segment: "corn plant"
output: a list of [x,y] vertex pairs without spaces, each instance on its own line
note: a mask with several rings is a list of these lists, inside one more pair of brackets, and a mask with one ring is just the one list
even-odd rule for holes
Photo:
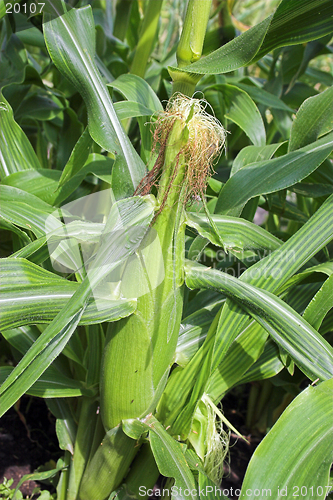
[[[224,488],[223,463],[227,460],[230,430],[242,437],[223,412],[223,399],[233,388],[252,382],[247,417],[249,427],[260,426],[266,434],[249,463],[239,498],[264,498],[268,489],[272,498],[302,496],[324,500],[331,488],[333,410],[332,401],[333,354],[332,343],[332,104],[331,45],[333,8],[329,0],[273,1],[274,12],[266,12],[267,2],[246,2],[246,6],[222,1],[188,0],[179,40],[175,21],[180,2],[151,0],[76,2],[49,0],[42,12],[16,13],[18,2],[1,3],[1,230],[4,236],[1,251],[1,344],[10,359],[0,366],[1,416],[25,394],[44,398],[55,418],[59,447],[64,453],[54,470],[31,476],[37,480],[57,476],[56,500],[147,499],[161,474],[165,478],[163,498],[229,498]],[[266,212],[266,221],[255,223],[260,210]],[[273,413],[289,397],[277,420]],[[276,405],[269,404],[270,392],[278,395]],[[269,17],[256,19],[262,8]],[[255,14],[256,25],[247,26]]]

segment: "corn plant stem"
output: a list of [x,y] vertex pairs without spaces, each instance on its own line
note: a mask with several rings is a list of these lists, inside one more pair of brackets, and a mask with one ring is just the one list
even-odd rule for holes
[[80,415],[74,447],[74,456],[70,466],[70,471],[67,496],[66,500],[76,500],[82,476],[89,457],[91,446],[94,437],[95,425],[97,418],[96,412],[97,406],[95,399],[83,397],[81,403]]
[[179,93],[184,95],[190,97],[194,94],[196,85],[196,82],[191,81],[187,81],[190,80],[184,76],[184,78],[183,79],[175,80],[173,81],[172,90],[172,95],[177,94]]
[[189,0],[182,32],[176,54],[177,56],[178,68],[184,67],[199,60],[201,56],[207,26],[212,2],[212,0]]
[[66,450],[65,452],[64,459],[64,463],[65,469],[61,471],[59,479],[57,486],[57,500],[67,500],[67,492],[69,476],[69,469],[71,461],[72,456],[70,452]]
[[[176,54],[178,66],[179,70],[199,60],[202,54],[202,50],[212,2],[212,0],[189,0],[188,4],[183,28]],[[180,71],[170,73],[173,80],[173,94],[180,93],[191,97],[195,91],[195,87],[201,76],[195,75]]]
[[134,74],[143,78],[144,76],[148,60],[153,48],[154,43],[158,26],[159,18],[163,0],[149,0],[145,10],[144,18],[141,30],[140,31],[140,38],[135,53],[133,61],[131,66],[130,73]]

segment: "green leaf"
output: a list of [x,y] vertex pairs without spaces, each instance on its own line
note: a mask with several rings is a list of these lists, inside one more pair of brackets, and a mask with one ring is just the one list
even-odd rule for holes
[[[66,173],[66,179],[59,188],[59,186],[63,174],[58,170],[42,169],[16,172],[6,177],[3,181],[2,185],[11,186],[20,189],[24,186],[24,190],[36,196],[50,205],[58,206],[74,192],[89,173],[110,183],[111,181],[111,175],[114,164],[114,160],[106,156],[94,153],[87,156],[85,163],[83,165],[76,163],[77,171],[68,162],[69,167]],[[4,214],[7,212],[5,208]],[[82,156],[81,160],[85,159]]]
[[252,60],[258,51],[263,41],[270,24],[273,17],[272,15],[259,24],[251,28],[212,53],[198,61],[180,70],[174,67],[170,67],[168,71],[177,72],[181,71],[196,74],[219,74],[229,72],[246,65]]
[[136,197],[113,204],[106,225],[107,232],[114,228],[123,227],[123,230],[104,234],[101,240],[101,244],[89,276],[84,279],[65,307],[48,326],[19,363],[0,388],[0,393],[2,397],[1,414],[5,413],[17,400],[20,396],[26,392],[60,353],[65,347],[79,323],[93,289],[104,277],[125,259],[134,252],[142,240],[153,216],[154,206],[150,198],[140,198]]
[[[223,357],[223,361],[215,371],[210,375],[206,386],[205,391],[216,403],[220,402],[222,398],[233,386],[238,385],[245,372],[255,365],[255,361],[259,359],[263,352],[268,334],[265,329],[260,326],[257,322],[253,320],[235,339]],[[241,315],[238,311],[238,317]],[[232,328],[232,323],[229,328]]]
[[221,88],[226,105],[225,117],[237,124],[248,136],[255,146],[264,146],[266,143],[266,134],[264,124],[260,113],[257,107],[248,94],[244,91],[235,86],[227,84],[218,86]]
[[57,170],[43,169],[36,170],[27,170],[13,173],[5,178],[2,184],[5,185],[15,187],[19,189],[24,188],[24,190],[38,197],[50,205],[54,205],[55,206],[68,197],[75,188],[71,190],[71,186],[66,185],[66,189],[63,189],[60,194],[57,190],[58,183],[61,175],[61,172]]
[[25,474],[20,480],[17,485],[15,490],[13,499],[15,500],[15,494],[19,492],[19,489],[24,482],[27,481],[33,480],[38,481],[43,481],[51,478],[57,475],[64,468],[60,467],[56,467],[56,468],[42,472],[34,472],[29,474]]
[[[230,174],[230,177],[234,175],[240,169],[249,164],[253,163],[257,161],[261,161],[270,159],[274,154],[284,143],[274,144],[266,145],[261,147],[253,146],[248,146],[242,149],[238,154],[233,162]],[[257,207],[258,207],[259,197],[256,197],[248,201],[244,208],[241,215],[246,219],[253,220]]]
[[29,245],[31,242],[31,240],[28,235],[13,224],[9,222],[4,220],[0,215],[0,228],[6,230],[10,231],[18,235],[19,237],[25,245]]
[[23,117],[25,118],[43,121],[52,120],[60,114],[65,108],[63,102],[50,92],[40,90],[34,93],[29,93],[16,110],[15,115],[17,121],[21,122]]
[[[80,9],[73,9],[66,13],[52,19],[45,15],[44,21],[44,34],[47,47],[51,57],[57,67],[78,90],[82,95],[88,111],[88,122],[89,132],[94,141],[106,150],[114,153],[117,157],[117,168],[122,177],[122,184],[117,193],[118,198],[131,195],[144,175],[145,171],[145,166],[131,144],[120,123],[114,108],[106,86],[103,81],[94,61],[95,51],[95,27],[91,7],[87,6]],[[53,6],[53,0],[49,0]]]
[[[0,305],[1,309],[0,320],[0,328],[3,330],[20,326],[37,323],[41,324],[51,322],[55,317],[66,305],[69,300],[79,287],[79,283],[67,280],[45,270],[26,260],[17,258],[13,259],[0,259]],[[78,324],[87,324],[100,323],[106,321],[114,321],[132,314],[136,308],[136,300],[115,300],[99,299],[97,309],[95,301],[89,302]]]
[[[229,298],[223,308],[216,334],[207,339],[182,372],[172,373],[165,393],[168,397],[162,407],[163,413],[173,412],[178,402],[180,406],[179,412],[188,401],[189,395],[193,388],[193,379],[201,377],[205,377],[207,381],[205,390],[217,403],[230,387],[236,384],[243,374],[258,358],[263,350],[267,335],[266,331],[258,324],[248,326],[250,322],[249,317],[243,308]],[[331,211],[332,197],[330,197],[304,226],[286,242],[268,256],[252,266],[240,276],[239,281],[244,281],[271,292],[276,293],[288,279],[332,239]],[[202,367],[210,352],[214,346],[214,355],[211,376],[209,369],[206,373]],[[169,396],[168,389],[174,377],[175,379],[174,388]]]
[[333,272],[333,262],[324,262],[324,263],[309,267],[305,270],[301,272],[294,275],[284,282],[283,286],[279,287],[279,293],[285,293],[288,289],[292,288],[296,285],[312,275],[314,273],[320,273],[325,274],[330,277]]
[[[242,308],[229,298],[224,305],[215,337],[206,340],[195,356],[181,372],[171,374],[167,389],[173,377],[178,376],[175,385],[177,389],[175,398],[185,404],[193,386],[193,378],[203,374],[202,363],[210,351],[212,343],[216,342],[213,363],[212,374],[206,373],[207,381],[205,391],[217,404],[228,389],[238,383],[245,371],[251,367],[261,354],[268,334],[257,322],[250,323],[249,317]],[[315,254],[332,239],[331,210],[332,196],[298,232],[271,254],[254,265],[244,272],[239,279],[274,293],[299,269]],[[175,405],[171,404],[170,411]],[[198,296],[203,293],[199,292]]]
[[0,67],[0,89],[15,83],[21,83],[24,81],[26,69],[28,65],[27,53],[24,46],[17,36],[8,32],[3,24],[2,31],[8,34],[2,40]]
[[276,344],[272,340],[268,340],[265,345],[264,351],[254,364],[252,365],[250,369],[245,372],[241,380],[237,380],[238,385],[243,384],[258,380],[262,380],[273,377],[281,371],[284,367],[279,354],[279,350]]
[[[189,495],[185,496],[191,500],[198,500],[196,485],[192,473],[186,460],[180,444],[170,436],[159,421],[151,414],[141,420],[124,420],[122,423],[123,431],[130,437],[136,439],[145,432],[149,431],[150,442],[156,463],[161,474],[167,477],[171,477],[175,479],[175,487],[179,493],[181,489],[189,491]],[[180,493],[176,497],[182,499],[184,498]]]
[[115,80],[108,84],[108,86],[116,90],[121,94],[129,101],[135,102],[154,112],[159,111],[163,111],[163,107],[159,99],[148,83],[140,77],[132,74],[123,74]]
[[[210,215],[215,224],[226,251],[229,251],[239,258],[243,255],[241,254],[249,250],[263,250],[272,251],[278,248],[281,244],[280,240],[266,231],[262,228],[252,223],[240,218],[216,215]],[[211,225],[206,216],[192,212],[186,212],[186,224],[191,227],[195,228],[201,236],[207,238],[215,245],[220,246],[220,241]]]
[[154,110],[150,109],[143,105],[137,102],[131,101],[121,101],[114,104],[114,107],[116,111],[117,115],[120,120],[126,119],[134,117],[149,116],[153,114]]
[[200,309],[182,320],[175,356],[175,362],[180,366],[185,366],[194,355],[205,340],[209,327],[213,320],[218,310],[225,299],[221,299],[216,305],[215,303],[212,310],[210,307]]
[[216,213],[222,213],[226,215],[239,215],[245,203],[250,199],[261,194],[265,194],[270,193],[284,189],[298,182],[315,170],[327,157],[333,149],[333,133],[328,135],[314,142],[309,145],[275,159],[253,163],[246,166],[241,169],[232,176],[223,187],[220,193],[215,210]]
[[205,474],[201,473],[201,471],[199,471],[199,484],[200,500],[216,500],[216,498],[218,498],[222,500],[228,500],[228,497],[227,497],[223,494],[221,490],[219,490],[213,481],[209,479],[209,477]]
[[[6,13],[6,4],[5,0],[0,0],[0,19],[2,19]],[[11,4],[14,3],[14,0],[9,0],[9,2],[6,2]]]
[[[332,446],[333,435],[332,430],[333,410],[332,401],[333,379],[321,383],[316,387],[309,387],[294,399],[255,451],[249,464],[243,483],[240,499],[253,500],[257,498],[255,491],[261,491],[270,490],[275,498],[281,498],[299,495],[309,498],[313,497],[319,500],[326,498],[327,490],[331,465],[333,461]],[[290,446],[290,439],[297,439],[297,446]]]
[[87,289],[80,288],[81,296],[75,295],[75,304],[73,304],[74,300],[67,304],[66,314],[60,313],[38,339],[0,387],[0,392],[2,400],[1,415],[3,415],[38,379],[64,348],[77,326],[84,309],[84,300],[87,293]]
[[230,297],[255,318],[257,322],[261,324],[281,347],[288,352],[305,374],[313,379],[317,377],[324,380],[333,376],[333,349],[319,334],[290,307],[277,297],[270,293],[243,282],[225,273],[205,267],[199,264],[188,261],[185,268],[186,276],[186,283],[189,288],[212,288],[220,291]]
[[169,66],[169,73],[180,71],[193,74],[219,74],[229,72],[261,59],[267,53],[279,47],[303,43],[320,38],[333,31],[331,19],[333,14],[332,4],[330,0],[293,0],[282,0],[275,13],[267,18],[259,24],[251,28],[202,59],[181,69]]
[[332,112],[333,90],[333,86],[318,95],[305,100],[299,109],[294,120],[291,130],[289,145],[289,151],[293,151],[305,146],[315,141],[321,136],[329,132],[333,129],[333,116]]
[[68,181],[83,168],[88,158],[91,147],[93,143],[88,130],[87,127],[77,142],[73,150],[69,159],[62,172],[61,176],[59,180],[58,188],[62,187]]
[[40,164],[36,155],[28,139],[23,131],[19,126],[14,119],[12,108],[0,92],[0,119],[1,123],[0,136],[0,148],[1,152],[0,159],[0,174],[2,179],[15,172],[26,170],[38,169],[40,168]]
[[[138,103],[139,108],[144,107],[151,110],[151,115],[163,111],[162,105],[155,93],[147,82],[138,76],[131,74],[123,74],[108,85],[117,91],[129,101]],[[140,130],[141,140],[141,156],[147,164],[151,156],[152,146],[152,135],[149,126],[146,126],[147,121],[150,122],[149,118],[139,117],[138,122]],[[119,108],[126,109],[127,104],[123,102],[119,103]]]
[[[60,373],[51,366],[41,376],[30,388],[27,392],[27,394],[35,397],[50,398],[78,397],[84,395],[92,395],[91,391],[87,390],[82,382],[73,379],[65,376]],[[13,370],[12,367],[1,366],[0,369],[0,383],[1,385]]]
[[[9,344],[15,348],[23,357],[40,335],[41,331],[36,325],[27,325],[11,329],[6,329],[2,330],[2,334]],[[65,356],[82,366],[83,351],[82,347],[74,337],[77,337],[75,333],[74,336],[67,345],[64,350],[64,356]],[[52,367],[56,368],[58,372],[67,376],[70,376],[67,362],[62,356],[53,362]],[[75,342],[72,341],[75,339]]]
[[319,329],[323,320],[328,312],[332,307],[333,278],[333,273],[324,283],[320,289],[313,298],[307,307],[302,317],[311,324],[315,329]]
[[[56,124],[58,120],[55,120],[51,123],[45,123],[43,127],[45,136],[41,138],[44,140],[44,154],[47,154],[47,146],[45,143],[48,139],[53,143],[56,153],[56,170],[63,170],[71,155],[84,130],[84,128],[75,111],[72,108],[68,107],[64,110],[61,128],[59,127],[57,132],[55,132],[53,124]],[[45,161],[44,167],[49,168],[49,162]],[[67,82],[62,78],[63,84],[67,85]],[[54,136],[50,138],[49,134]],[[41,131],[39,135],[43,135]]]
[[55,208],[41,200],[36,196],[20,189],[10,186],[0,185],[0,195],[2,202],[0,208],[0,215],[4,220],[27,230],[31,230],[38,238],[45,235],[46,220],[48,219],[53,229],[61,227],[60,221],[51,215]]
[[299,195],[312,198],[319,198],[333,193],[333,184],[313,183],[308,183],[302,182],[290,187],[290,190]]
[[[277,195],[271,195],[269,198],[269,202],[267,201],[259,206],[262,208],[273,214],[277,214],[277,215],[286,219],[294,220],[303,223],[307,221],[309,217],[305,213],[300,210],[291,202],[285,199],[283,200]],[[333,188],[330,192],[325,194],[330,194],[333,192]],[[290,190],[294,191],[294,187],[291,187]]]
[[[238,82],[233,85],[243,90],[256,102],[265,106],[269,108],[278,109],[289,112],[293,112],[293,109],[286,105],[280,98],[273,94],[256,85],[249,85],[242,82]],[[215,86],[216,89],[219,86]]]
[[46,402],[48,407],[51,412],[56,418],[56,432],[59,443],[59,447],[63,450],[68,450],[73,456],[74,452],[74,445],[77,428],[70,405],[67,400],[58,398],[48,399]]
[[42,33],[38,28],[33,26],[33,27],[25,29],[21,31],[16,32],[16,36],[20,39],[20,41],[26,45],[31,45],[45,50],[45,43],[44,38]]
[[[333,238],[331,219],[331,209],[333,197],[331,196],[317,211],[305,225],[274,252],[252,266],[241,275],[240,280],[273,293],[276,293],[283,290],[283,285],[322,248]],[[216,337],[214,369],[220,364],[227,350],[232,342],[243,330],[247,326],[248,318],[239,306],[232,302],[227,300],[222,313]]]
[[333,28],[331,20],[333,15],[333,8],[331,0],[295,0],[291,2],[288,0],[282,0],[274,15],[263,43],[256,55],[253,62],[257,61],[269,52],[280,47],[305,43],[322,37],[332,32]]

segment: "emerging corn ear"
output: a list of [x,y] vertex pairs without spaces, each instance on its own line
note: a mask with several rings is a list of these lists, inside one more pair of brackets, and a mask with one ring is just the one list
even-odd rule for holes
[[223,463],[228,453],[229,447],[229,435],[223,428],[222,420],[218,416],[208,396],[204,395],[197,406],[194,416],[191,429],[189,436],[189,440],[196,452],[198,456],[202,459],[205,471],[210,478],[218,487],[221,483],[223,474]]
[[[137,309],[130,317],[109,325],[103,356],[100,387],[101,395],[101,415],[105,430],[109,431],[120,425],[122,420],[142,417],[154,410],[163,392],[174,356],[181,320],[183,301],[184,240],[185,236],[184,207],[188,201],[203,194],[213,161],[224,143],[225,133],[218,121],[206,113],[200,100],[177,95],[169,104],[164,114],[159,117],[154,135],[155,147],[159,147],[157,159],[153,168],[142,181],[137,191],[142,194],[148,194],[153,186],[158,185],[157,199],[159,208],[142,247],[148,247],[156,237],[159,241],[161,250],[147,260],[139,248],[137,255],[141,268],[137,276],[146,276],[149,290],[138,298]],[[114,478],[109,484],[110,492],[118,486],[121,480],[119,474],[108,471],[105,477]],[[151,268],[162,269],[164,276],[159,282],[150,283]],[[128,440],[128,447],[122,451],[128,458],[128,467],[133,457],[134,441]],[[120,464],[124,471],[124,458]],[[103,463],[95,458],[91,461]],[[94,499],[99,500],[95,492]],[[118,466],[115,459],[114,468]]]
[[101,377],[101,414],[104,426],[108,430],[119,424],[123,419],[141,417],[154,409],[164,387],[174,354],[178,336],[182,310],[183,260],[185,227],[181,216],[186,201],[203,193],[213,159],[219,151],[224,141],[224,131],[214,118],[207,114],[199,100],[176,96],[169,105],[164,115],[160,117],[155,133],[155,140],[159,142],[160,150],[155,166],[140,188],[146,193],[160,176],[157,200],[160,208],[151,229],[158,236],[161,246],[161,254],[153,256],[154,262],[144,262],[146,266],[160,266],[156,258],[162,259],[164,270],[164,279],[160,284],[139,298],[137,309],[130,317],[110,325],[105,345]]

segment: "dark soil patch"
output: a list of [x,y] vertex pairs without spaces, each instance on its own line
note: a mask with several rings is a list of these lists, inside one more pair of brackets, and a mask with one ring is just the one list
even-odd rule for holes
[[246,422],[247,406],[250,384],[238,387],[228,393],[222,402],[224,415],[241,434],[245,437],[248,442],[239,438],[236,434],[231,433],[230,442],[230,453],[229,464],[224,465],[225,475],[222,481],[222,488],[227,496],[232,500],[238,499],[247,467],[252,455],[264,436],[259,434],[255,435],[250,434],[245,422]]
[[[55,419],[48,410],[45,403],[42,399],[23,396],[15,408],[11,408],[0,420],[0,485],[3,481],[4,477],[8,479],[15,479],[11,488],[15,487],[23,475],[33,472],[40,466],[51,460],[56,461],[61,454],[57,442],[55,431]],[[38,485],[33,481],[29,481],[24,483],[20,490],[24,496],[32,494],[34,488]],[[44,484],[42,489],[49,489]]]

